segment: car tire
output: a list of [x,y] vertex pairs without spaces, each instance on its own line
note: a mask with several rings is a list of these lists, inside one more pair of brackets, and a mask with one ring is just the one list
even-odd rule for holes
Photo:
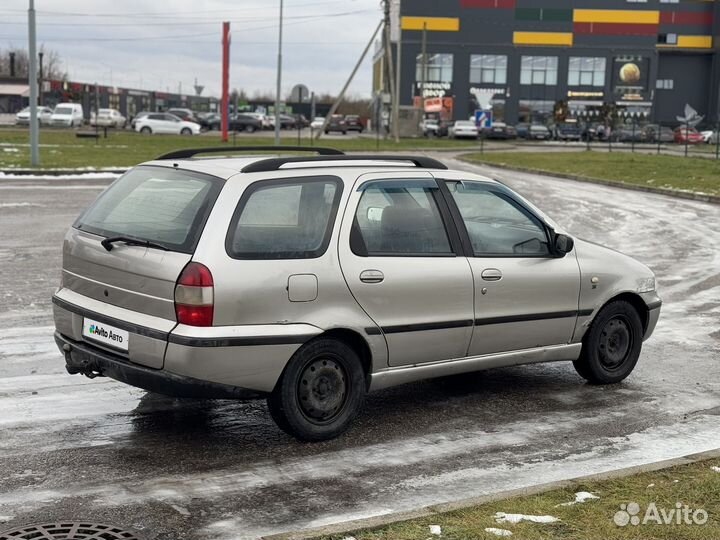
[[250,133],[254,133],[255,131],[255,127],[251,125],[249,125],[244,128],[245,132]]
[[314,442],[332,439],[346,431],[362,407],[366,393],[365,374],[357,352],[342,341],[328,338],[317,338],[303,345],[291,358],[274,390],[267,399],[270,415],[281,430],[302,441]]
[[185,136],[192,135],[192,130],[189,128],[183,128],[180,133],[181,135]]
[[152,130],[149,126],[145,126],[141,128],[140,133],[143,134],[148,135],[152,134]]
[[606,305],[598,313],[584,336],[580,357],[572,363],[578,374],[592,384],[616,384],[627,378],[636,366],[642,348],[643,326],[639,314],[633,305],[623,300],[617,300]]

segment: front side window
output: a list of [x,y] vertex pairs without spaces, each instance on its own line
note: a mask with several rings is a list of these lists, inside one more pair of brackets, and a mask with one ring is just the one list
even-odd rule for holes
[[437,186],[377,182],[365,188],[358,205],[353,226],[352,248],[355,254],[362,256],[454,256],[436,200],[438,193]]
[[470,60],[471,65],[470,70],[470,82],[474,84],[494,84],[501,85],[506,84],[507,76],[507,56],[503,55],[471,55]]
[[522,56],[521,61],[521,79],[520,81],[522,85],[528,85],[553,86],[557,84],[558,66],[558,57],[546,56]]
[[324,254],[329,243],[342,189],[340,180],[334,177],[316,177],[301,179],[260,181],[248,187],[239,204],[232,221],[226,242],[226,250],[231,257],[239,259],[288,259],[317,258]]
[[568,86],[587,86],[604,87],[605,83],[606,63],[606,59],[601,57],[570,57],[569,61],[568,76]]
[[451,181],[446,183],[457,205],[470,238],[475,257],[492,256],[518,257],[531,256],[546,256],[550,255],[547,233],[541,222],[513,199],[502,188],[475,182],[457,182]]

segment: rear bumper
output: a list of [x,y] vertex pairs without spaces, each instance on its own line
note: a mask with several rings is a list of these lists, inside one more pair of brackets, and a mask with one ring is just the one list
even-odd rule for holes
[[643,338],[643,342],[652,336],[659,319],[662,305],[662,301],[656,291],[649,292],[640,294],[648,309],[647,322]]
[[84,374],[92,377],[105,376],[126,384],[168,396],[188,398],[245,399],[255,399],[263,397],[263,393],[233,386],[210,382],[137,365],[121,357],[83,342],[74,341],[56,331],[54,337],[57,345],[65,358],[67,371],[71,374]]

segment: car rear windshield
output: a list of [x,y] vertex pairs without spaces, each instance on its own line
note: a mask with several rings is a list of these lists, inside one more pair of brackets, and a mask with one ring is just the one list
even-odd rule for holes
[[222,179],[194,172],[153,166],[134,168],[111,185],[73,225],[78,229],[106,237],[121,236],[159,244],[170,250],[189,254],[193,253],[208,216],[224,184]]

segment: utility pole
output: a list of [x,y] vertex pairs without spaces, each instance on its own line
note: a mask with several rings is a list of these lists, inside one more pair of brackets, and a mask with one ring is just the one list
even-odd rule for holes
[[360,57],[351,74],[330,110],[322,127],[320,128],[315,136],[316,140],[320,138],[324,132],[332,116],[334,115],[343,99],[347,90],[374,42],[383,25],[383,20],[378,25],[371,37],[371,38]]
[[230,22],[223,22],[222,49],[223,53],[222,64],[222,75],[221,112],[221,134],[223,142],[228,142],[229,116],[229,67],[230,45]]
[[393,105],[393,133],[395,138],[395,142],[399,144],[399,120],[400,98],[401,76],[401,70],[402,58],[401,54],[402,48],[402,21],[401,0],[396,0],[397,4],[398,27],[398,31],[396,49],[396,70],[395,91]]
[[31,157],[31,166],[36,167],[40,165],[39,150],[39,136],[38,113],[37,107],[38,103],[37,57],[36,46],[36,15],[34,7],[34,0],[29,0],[28,19],[28,25],[29,45],[28,49],[29,63],[28,77],[30,89],[30,135]]
[[[391,33],[390,0],[384,0],[384,17],[383,22],[384,26],[383,37],[383,46],[385,58],[387,88],[389,88],[391,108],[394,107],[395,99],[395,79],[392,56],[391,45]],[[395,124],[391,127],[395,133]],[[394,119],[394,110],[392,114]]]
[[277,68],[277,82],[276,89],[275,112],[275,138],[274,142],[276,146],[280,146],[280,110],[281,96],[282,74],[282,52],[283,30],[283,0],[280,0],[279,29],[278,55]]
[[427,24],[426,21],[423,25],[421,52],[421,73],[420,96],[420,101],[424,120],[425,108],[425,88],[427,80]]

